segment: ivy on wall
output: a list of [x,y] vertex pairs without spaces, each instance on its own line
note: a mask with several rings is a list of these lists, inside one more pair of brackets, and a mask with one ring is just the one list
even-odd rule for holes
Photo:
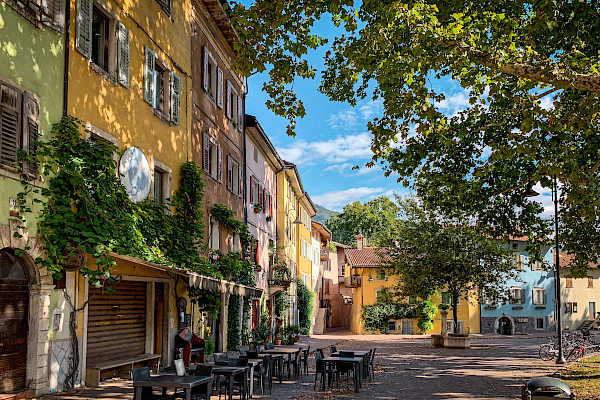
[[227,349],[231,351],[237,351],[239,347],[241,339],[240,314],[241,301],[242,297],[237,295],[230,295],[228,307],[228,315],[227,338]]
[[302,333],[306,334],[310,331],[311,319],[314,305],[315,293],[311,292],[304,284],[301,280],[297,280],[297,295],[299,318],[299,325],[302,329]]
[[370,332],[378,330],[382,333],[388,333],[388,321],[394,319],[401,319],[416,318],[417,314],[415,305],[403,303],[381,303],[369,306],[364,306],[362,316],[365,323],[365,329]]

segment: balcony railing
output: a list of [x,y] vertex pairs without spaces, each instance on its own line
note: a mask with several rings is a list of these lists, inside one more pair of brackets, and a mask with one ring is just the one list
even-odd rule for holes
[[267,280],[268,286],[282,286],[286,288],[292,283],[293,279],[290,270],[286,268],[275,268],[271,267],[269,271],[269,275]]
[[347,287],[351,287],[353,288],[360,287],[362,284],[362,277],[360,276],[351,276],[349,282],[347,282],[345,283]]

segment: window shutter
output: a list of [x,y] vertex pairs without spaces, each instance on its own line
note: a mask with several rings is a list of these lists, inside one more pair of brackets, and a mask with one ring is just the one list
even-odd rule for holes
[[210,156],[209,141],[209,137],[208,133],[203,133],[203,165],[204,169],[207,174],[210,174],[209,168],[210,162],[209,164]]
[[260,242],[257,238],[256,245],[256,250],[255,254],[256,256],[255,260],[256,264],[259,264],[260,257],[259,259],[259,256]]
[[[24,128],[23,141],[27,145],[22,147],[24,147],[30,155],[35,155],[37,148],[37,142],[39,138],[40,109],[38,100],[27,93],[26,97],[24,110],[26,121]],[[28,162],[26,167],[28,173],[37,177],[38,169],[35,163],[30,163]]]
[[171,75],[171,100],[170,98],[171,106],[171,122],[177,125],[181,124],[180,123],[180,110],[181,88],[181,79],[176,73],[172,72]]
[[129,48],[129,31],[123,24],[119,22],[118,27],[118,82],[124,86],[124,87],[129,88],[129,71],[130,67]]
[[254,182],[253,177],[250,177],[250,205],[253,206],[254,204]]
[[6,165],[13,167],[18,160],[17,155],[20,145],[20,136],[21,116],[20,112],[21,108],[21,96],[20,92],[13,88],[6,85],[0,85],[0,163]]
[[55,29],[61,33],[64,33],[65,11],[63,6],[64,2],[63,0],[47,0],[42,2],[42,6],[43,10],[47,17],[42,22]]
[[273,216],[273,199],[271,195],[270,194],[269,201],[269,207],[270,209],[269,214],[272,218]]
[[217,68],[217,106],[222,109],[223,107],[223,71],[219,68]]
[[222,172],[223,168],[222,157],[222,149],[219,145],[219,147],[217,147],[217,157],[218,155],[217,165],[218,169],[217,170],[217,178],[218,182],[222,183]]
[[239,185],[238,192],[238,196],[241,198],[243,195],[243,182],[244,182],[242,174],[242,167],[240,166],[238,166],[238,181]]
[[521,289],[521,295],[520,304],[525,304],[525,298],[526,294],[525,289]]
[[209,52],[207,47],[205,45],[204,50],[203,71],[203,86],[204,90],[208,92],[208,87],[209,81],[208,83],[209,75],[209,70],[208,72],[209,64]]
[[237,130],[240,131],[242,130],[243,118],[242,98],[239,96],[237,96],[238,108],[237,110],[238,114],[237,119],[238,123],[237,126]]
[[544,305],[547,304],[547,293],[545,289],[544,289],[542,293],[543,293],[543,303]]
[[154,83],[155,57],[154,52],[146,46],[145,49],[145,61],[144,84],[144,100],[151,105],[155,104],[154,103],[154,90],[155,92]]
[[231,192],[233,188],[233,179],[232,181],[233,173],[233,169],[232,160],[230,156],[228,154],[227,159],[227,187]]
[[87,58],[91,57],[92,16],[93,12],[93,0],[78,0],[76,28],[76,49],[80,52]]
[[227,82],[226,101],[226,114],[229,119],[233,118],[232,117],[232,110],[231,97],[231,93],[232,89],[231,84],[228,80]]

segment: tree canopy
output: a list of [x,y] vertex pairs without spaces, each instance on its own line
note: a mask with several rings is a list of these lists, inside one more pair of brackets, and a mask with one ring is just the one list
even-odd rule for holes
[[382,246],[386,246],[394,240],[398,227],[399,206],[385,196],[381,196],[370,201],[363,203],[357,201],[345,206],[342,213],[338,214],[333,214],[326,224],[331,231],[333,240],[351,246],[356,246],[356,237],[359,233],[366,237],[369,245]]
[[[527,188],[537,183],[549,188],[554,175],[559,179],[562,209],[560,234],[563,250],[576,255],[571,274],[585,275],[588,263],[600,259],[600,178],[600,136],[597,130],[600,101],[599,45],[600,9],[597,1],[447,0],[379,0],[349,1],[256,0],[249,5],[234,4],[233,20],[239,33],[240,70],[247,75],[268,70],[269,79],[263,88],[271,98],[266,106],[289,120],[288,133],[294,135],[295,120],[307,112],[293,89],[296,77],[314,79],[318,71],[305,60],[308,52],[327,43],[313,27],[320,18],[330,18],[341,29],[327,53],[319,90],[331,99],[355,105],[359,99],[369,98],[383,102],[383,114],[370,121],[373,156],[367,167],[380,162],[387,174],[397,172],[403,185],[412,187],[429,205],[445,213],[468,214],[494,235],[527,235],[532,238],[530,251],[542,259],[539,250],[551,230],[539,204],[522,196]],[[455,81],[469,101],[465,109],[453,115],[445,115],[439,104],[446,98],[439,82]]]
[[508,299],[507,280],[517,276],[514,263],[500,241],[484,236],[465,221],[461,220],[443,218],[422,208],[413,200],[408,200],[401,203],[406,219],[399,229],[399,235],[394,245],[387,249],[392,261],[389,264],[389,272],[398,276],[397,293],[404,296],[418,296],[427,300],[433,293],[443,290],[448,291],[452,308],[456,328],[457,316],[457,305],[460,298],[478,298],[482,291],[495,302]]

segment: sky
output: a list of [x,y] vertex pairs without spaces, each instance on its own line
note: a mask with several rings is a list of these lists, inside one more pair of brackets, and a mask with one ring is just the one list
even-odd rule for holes
[[[371,159],[371,136],[366,127],[368,121],[382,113],[382,102],[366,98],[353,107],[345,103],[333,102],[318,91],[320,72],[323,68],[323,60],[329,44],[308,54],[307,59],[318,70],[315,80],[297,80],[293,88],[304,102],[307,116],[297,121],[295,139],[286,135],[287,120],[277,116],[266,108],[267,94],[260,89],[267,78],[266,74],[254,75],[248,79],[248,92],[246,100],[246,113],[256,117],[283,159],[297,165],[303,185],[313,202],[334,211],[342,211],[344,205],[357,201],[365,202],[382,195],[393,198],[395,192],[401,196],[409,195],[410,191],[397,182],[397,176],[385,177],[380,167],[367,168],[363,165]],[[450,117],[469,105],[467,93],[455,82],[447,79],[436,83],[447,98],[436,105]],[[337,30],[330,21],[319,21],[314,32],[332,40]],[[536,187],[540,195],[535,200],[541,202],[545,209],[544,215],[553,215],[550,190]],[[360,166],[356,171],[352,166]]]

